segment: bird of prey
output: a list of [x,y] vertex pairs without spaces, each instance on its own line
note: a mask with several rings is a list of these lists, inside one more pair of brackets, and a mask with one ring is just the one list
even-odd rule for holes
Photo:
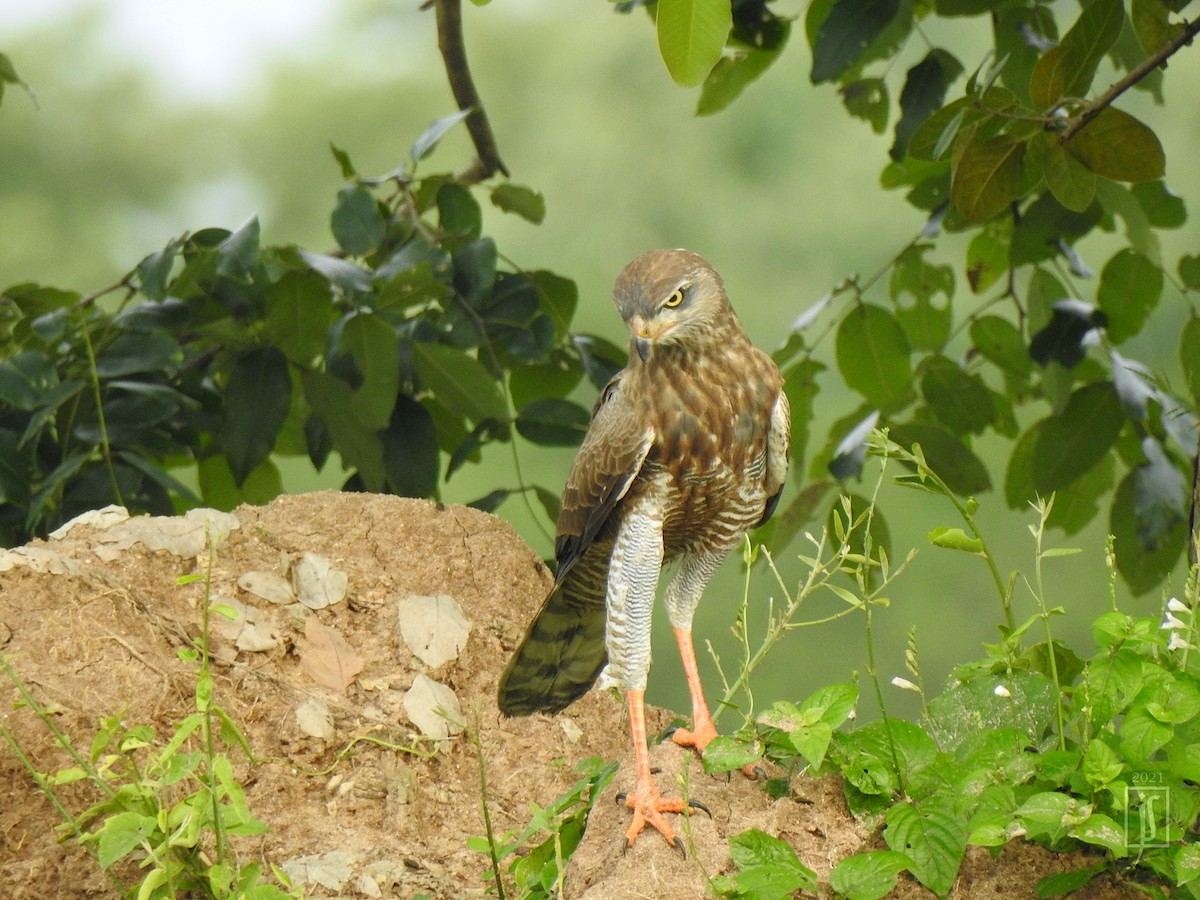
[[636,787],[624,800],[633,813],[626,846],[649,824],[681,851],[684,846],[662,813],[688,812],[687,803],[660,795],[650,771],[643,701],[651,659],[651,615],[662,566],[679,561],[663,599],[676,637],[692,700],[693,729],[675,731],[673,742],[701,750],[717,735],[701,686],[691,635],[693,614],[705,588],[726,556],[748,531],[767,521],[777,504],[788,467],[790,416],[781,374],[769,356],[752,345],[729,302],[721,278],[701,256],[685,250],[657,250],[638,256],[615,281],[614,301],[631,334],[629,364],[603,388],[565,486],[557,524],[555,584],[500,679],[498,697],[500,712],[511,716],[560,711],[596,683],[625,689],[636,762]]

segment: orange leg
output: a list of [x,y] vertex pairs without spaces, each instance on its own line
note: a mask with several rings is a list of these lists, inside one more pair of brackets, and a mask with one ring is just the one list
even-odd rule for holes
[[[674,631],[682,661],[691,697],[693,710],[693,730],[677,729],[672,735],[672,741],[680,746],[693,747],[700,753],[718,734],[705,700],[698,670],[690,629],[675,628]],[[747,765],[741,769],[744,776],[753,780],[759,777],[761,769],[754,765]]]
[[630,728],[635,751],[636,787],[632,793],[617,796],[634,812],[632,822],[626,833],[626,850],[647,825],[651,825],[672,845],[684,852],[682,841],[664,817],[662,813],[688,813],[693,808],[706,809],[703,805],[694,801],[689,803],[681,799],[663,797],[655,786],[650,768],[643,700],[644,691],[628,690],[626,694],[630,713]]

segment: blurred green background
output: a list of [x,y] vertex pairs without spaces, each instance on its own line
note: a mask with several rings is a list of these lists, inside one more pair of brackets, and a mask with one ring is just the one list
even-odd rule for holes
[[[436,49],[433,15],[414,0],[255,0],[184,4],[147,0],[0,0],[0,44],[37,95],[37,104],[10,87],[0,111],[0,285],[36,281],[86,292],[109,284],[176,234],[209,226],[235,227],[257,213],[265,242],[331,248],[328,217],[341,178],[328,145],[345,148],[363,174],[383,174],[398,165],[429,122],[455,110]],[[498,0],[463,10],[472,68],[513,180],[544,192],[549,212],[539,228],[489,208],[484,229],[521,268],[547,267],[577,281],[581,293],[575,328],[627,341],[609,298],[612,280],[628,259],[652,247],[685,246],[704,254],[720,272],[753,340],[769,351],[781,344],[794,318],[851,272],[873,274],[922,229],[922,216],[877,182],[892,139],[847,116],[832,88],[813,88],[800,28],[778,63],[728,110],[708,119],[694,116],[697,93],[674,87],[658,59],[653,30],[644,12],[618,16],[606,1]],[[903,675],[906,636],[915,625],[927,685],[936,689],[955,664],[979,657],[979,642],[996,640],[1001,608],[982,560],[930,547],[925,534],[936,525],[960,526],[947,502],[884,485],[881,495],[897,561],[913,546],[921,551],[876,618],[876,646],[881,680]],[[862,618],[856,616],[787,635],[755,678],[755,703],[801,698],[823,684],[847,680],[866,666]],[[1168,151],[1167,183],[1199,211],[1200,51],[1190,47],[1171,60],[1162,108],[1137,91],[1120,104],[1152,125]],[[1103,555],[1106,513],[1087,532],[1051,543],[1082,547],[1083,553],[1047,562],[1047,603],[1068,610],[1054,628],[1078,653],[1091,652],[1088,624],[1109,602]],[[983,498],[979,520],[1005,574],[1018,568],[1033,580],[1031,513],[1009,511],[995,490]],[[733,678],[739,650],[728,629],[745,580],[732,560],[709,590],[697,623],[697,638],[710,640]],[[1126,351],[1172,381],[1177,330],[1188,310],[1179,292],[1168,289],[1151,328]],[[462,503],[517,481],[509,447],[489,447],[482,464],[455,473],[443,499]],[[650,701],[686,711],[687,694],[665,616],[658,615]],[[524,473],[554,490],[562,485],[572,454],[517,443]],[[810,454],[824,442],[830,423],[858,405],[825,373]],[[283,461],[285,487],[292,492],[339,486],[345,477],[333,463],[318,475],[302,461]],[[750,576],[750,623],[755,636],[762,631],[768,598],[781,605],[783,590],[761,565]],[[551,554],[546,528],[518,498],[499,509],[544,557]],[[946,42],[971,71],[981,62],[984,42],[971,20],[956,20]],[[471,157],[464,131],[455,130],[422,168],[425,172],[463,168]],[[1193,221],[1190,231],[1163,233],[1165,260],[1200,248]],[[976,446],[1000,482],[1009,444],[991,437]],[[1077,248],[1096,271],[1119,242],[1101,237]],[[790,589],[804,573],[796,543],[776,561]],[[1157,593],[1134,599],[1117,589],[1124,610],[1152,616],[1163,600]],[[916,697],[887,685],[884,694],[893,713],[915,714]],[[962,281],[962,241],[940,238],[937,257],[953,263]],[[817,619],[841,607],[833,597],[814,599],[801,618]],[[1021,581],[1015,606],[1020,621],[1037,607]],[[720,693],[714,665],[700,649],[710,699]],[[871,493],[879,467],[870,463],[859,493]],[[780,3],[776,11],[803,15],[804,5]],[[860,715],[876,715],[869,699]]]

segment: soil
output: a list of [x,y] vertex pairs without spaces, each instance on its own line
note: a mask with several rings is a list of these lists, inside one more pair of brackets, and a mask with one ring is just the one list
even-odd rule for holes
[[[103,719],[120,713],[128,724],[150,724],[164,743],[195,706],[196,664],[178,656],[199,634],[206,581],[179,582],[208,568],[205,534],[223,532],[210,572],[212,602],[241,609],[244,622],[214,618],[215,701],[242,729],[259,763],[235,765],[252,813],[271,828],[263,835],[235,839],[241,859],[283,865],[308,897],[484,897],[490,883],[487,857],[466,844],[485,832],[477,743],[486,767],[488,810],[497,835],[525,827],[533,804],[548,805],[578,779],[573,766],[592,756],[622,764],[593,811],[582,843],[569,862],[564,896],[572,898],[704,897],[708,875],[732,872],[727,836],[754,827],[787,840],[823,881],[839,858],[884,844],[848,813],[838,779],[797,778],[788,797],[773,799],[749,779],[706,776],[692,754],[667,742],[652,749],[658,784],[668,795],[684,784],[713,814],[690,816],[682,826],[690,850],[685,858],[650,831],[623,853],[628,812],[613,797],[633,787],[624,706],[614,694],[593,692],[558,716],[501,719],[494,700],[497,678],[552,581],[548,571],[505,521],[472,509],[376,495],[326,492],[280,498],[267,506],[169,519],[94,517],[56,538],[0,553],[0,651],[62,730],[86,753]],[[0,744],[0,898],[115,897],[119,892],[75,840],[60,840],[60,816],[34,784],[10,746]],[[976,847],[967,854],[952,897],[1032,897],[1038,879],[1094,861],[1015,842],[996,858]],[[7,678],[0,675],[0,718],[36,768],[54,773],[71,763]],[[410,610],[413,596],[453,600],[422,600],[453,637],[431,651],[401,627],[399,608]],[[1135,896],[1130,888],[1105,875],[1075,895],[1089,899]],[[84,783],[56,788],[63,803],[77,814],[99,799]],[[429,692],[443,708],[458,703],[463,733],[430,712]],[[672,713],[651,708],[647,725],[653,734],[669,723]],[[907,898],[932,896],[904,878],[892,896]],[[117,864],[112,871],[128,885],[137,882],[137,866]],[[294,598],[304,570],[316,571],[316,580]],[[455,603],[470,627],[464,640]]]

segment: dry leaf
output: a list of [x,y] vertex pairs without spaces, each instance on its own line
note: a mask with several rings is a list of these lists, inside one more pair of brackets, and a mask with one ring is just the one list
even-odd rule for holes
[[458,604],[448,595],[427,596],[413,595],[398,603],[398,619],[401,636],[413,655],[432,670],[446,662],[457,659],[469,635],[471,624]]
[[358,854],[345,850],[334,850],[318,855],[308,855],[285,861],[281,867],[295,885],[314,884],[339,893],[352,876],[352,866],[358,862]]
[[314,553],[307,552],[293,565],[291,573],[298,601],[310,609],[317,610],[338,602],[345,598],[348,590],[348,578],[345,573],[334,569],[329,559]]
[[5,572],[19,566],[28,568],[33,572],[57,575],[66,574],[81,574],[82,568],[76,560],[55,550],[41,547],[28,546],[9,550],[0,549],[0,572]]
[[314,697],[307,700],[297,708],[296,713],[297,724],[303,734],[329,741],[333,739],[335,733],[332,715],[326,704]]
[[313,679],[323,686],[343,694],[363,668],[365,661],[335,630],[324,625],[314,616],[310,616],[305,624],[305,637],[298,642],[301,665]]
[[238,578],[237,583],[240,588],[253,595],[269,602],[284,605],[295,601],[295,597],[292,587],[288,580],[273,572],[258,570],[253,570],[245,573]]
[[405,695],[403,703],[407,717],[423,734],[439,739],[446,739],[463,731],[461,708],[454,692],[447,686],[431,679],[423,673],[418,675]]
[[139,516],[119,523],[96,536],[95,554],[103,560],[112,561],[136,543],[142,543],[151,551],[164,550],[183,558],[195,558],[205,551],[211,542],[219,545],[229,532],[239,527],[239,521],[234,515],[207,508],[190,509],[183,517]]
[[75,526],[89,526],[97,530],[105,530],[130,518],[128,511],[125,507],[117,505],[108,505],[100,509],[87,511],[73,518],[49,534],[50,540],[63,540]]

